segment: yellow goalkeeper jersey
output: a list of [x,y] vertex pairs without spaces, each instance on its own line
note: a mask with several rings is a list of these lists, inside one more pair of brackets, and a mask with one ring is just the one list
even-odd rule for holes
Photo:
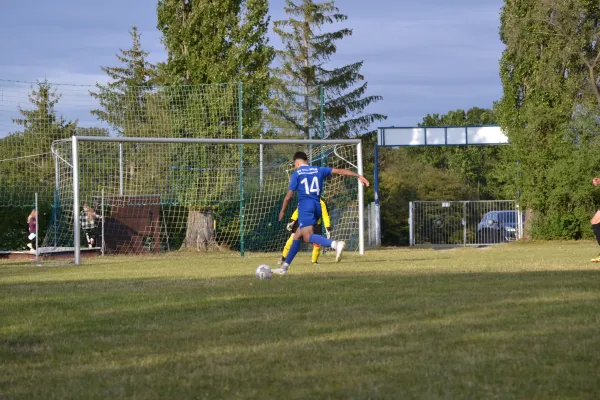
[[[324,224],[326,229],[329,229],[331,226],[330,216],[329,216],[326,203],[321,199],[320,198],[320,202],[322,213],[322,220],[320,218],[317,222],[319,225],[322,221]],[[298,207],[294,212],[291,217],[291,220],[296,221],[297,221],[298,217]]]

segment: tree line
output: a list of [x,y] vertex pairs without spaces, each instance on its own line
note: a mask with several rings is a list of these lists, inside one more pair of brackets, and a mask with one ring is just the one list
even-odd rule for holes
[[[89,93],[100,106],[90,113],[117,135],[127,137],[165,136],[187,138],[201,137],[236,138],[241,134],[246,138],[292,135],[296,137],[354,137],[369,130],[373,122],[385,119],[383,115],[365,112],[369,105],[381,100],[380,96],[368,95],[366,82],[360,72],[363,62],[359,61],[343,67],[331,67],[330,58],[335,54],[338,41],[353,34],[350,28],[337,29],[333,24],[347,19],[332,1],[288,0],[285,5],[286,20],[276,21],[271,25],[283,44],[277,49],[270,43],[267,34],[271,24],[267,0],[223,0],[215,1],[159,0],[157,4],[157,22],[167,54],[167,59],[154,65],[148,61],[149,53],[143,49],[141,34],[134,25],[130,31],[132,47],[118,50],[116,65],[100,67],[110,82],[105,85],[98,84]],[[18,109],[22,117],[12,121],[23,129],[0,141],[0,159],[10,158],[9,152],[48,152],[51,142],[77,134],[109,135],[107,128],[78,128],[78,121],[67,121],[54,110],[62,95],[45,80],[32,87],[29,108]],[[225,170],[238,163],[238,158],[251,159],[256,157],[250,150],[243,154],[232,148],[231,155],[216,154],[207,148],[185,148],[178,154],[163,155],[169,159],[156,160],[151,167],[155,169],[162,165],[171,165],[172,159],[202,160],[216,170]],[[15,172],[14,182],[31,182],[32,175],[43,175],[44,198],[53,203],[53,173],[50,162],[43,172]],[[143,164],[146,154],[139,148],[127,157],[133,171],[138,171],[135,165]],[[131,172],[126,181],[135,181],[139,185],[150,184],[150,173]],[[190,208],[190,220],[198,220],[194,214],[203,213],[207,204],[196,204]],[[187,182],[203,178],[199,176],[182,176],[189,187],[202,187],[201,182]],[[109,154],[94,154],[96,158],[107,158]],[[18,191],[16,186],[4,193]]]
[[[590,0],[505,0],[500,19],[500,37],[505,46],[499,65],[504,95],[489,109],[454,110],[444,114],[425,115],[422,126],[501,124],[512,144],[496,147],[421,148],[383,151],[380,158],[383,243],[397,245],[407,243],[407,202],[412,200],[517,199],[527,210],[527,234],[534,238],[571,239],[590,237],[589,214],[598,207],[598,195],[589,182],[600,166],[598,143],[600,100],[600,4]],[[216,105],[238,101],[238,86],[190,93],[189,86],[242,82],[246,90],[242,92],[244,135],[251,137],[290,134],[318,137],[360,137],[364,140],[366,174],[373,174],[374,124],[387,118],[383,115],[366,111],[382,97],[367,94],[367,82],[361,74],[362,60],[342,67],[330,67],[339,41],[353,33],[349,28],[333,29],[333,24],[347,21],[333,1],[287,0],[285,10],[288,19],[272,22],[273,30],[281,38],[282,48],[275,49],[266,36],[271,23],[267,0],[222,0],[213,2],[178,0],[159,0],[157,7],[157,26],[168,54],[167,59],[155,66],[148,62],[137,27],[131,28],[132,47],[117,54],[119,65],[101,67],[111,81],[106,85],[98,85],[90,93],[101,106],[91,112],[122,136],[143,136],[170,135],[189,138],[218,133],[236,136],[237,117],[224,120],[215,110]],[[31,94],[32,109],[20,110],[22,117],[14,122],[23,129],[2,140],[6,142],[41,134],[35,124],[43,124],[48,135],[38,141],[39,145],[71,134],[78,121],[67,121],[51,111],[60,97],[47,82],[40,82]],[[201,110],[207,118],[171,118],[175,115],[196,115]],[[156,128],[158,121],[168,120],[168,132]],[[90,128],[89,134],[109,134],[106,130]],[[367,200],[372,199],[372,192],[367,190]]]
[[408,202],[412,200],[441,200],[506,199],[517,200],[527,212],[525,229],[528,237],[536,239],[577,239],[594,237],[588,220],[600,205],[600,194],[591,186],[591,179],[600,172],[600,2],[588,0],[505,0],[500,19],[500,37],[505,46],[499,65],[504,94],[490,110],[473,109],[452,111],[444,115],[427,115],[422,122],[422,126],[500,124],[511,142],[508,146],[482,147],[427,148],[384,151],[380,159],[383,238],[384,244],[408,244]]

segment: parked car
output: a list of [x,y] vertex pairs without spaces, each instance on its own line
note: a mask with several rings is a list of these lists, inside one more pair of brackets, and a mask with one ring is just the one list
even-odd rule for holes
[[[518,214],[516,210],[499,210],[497,211],[491,211],[484,214],[477,227],[478,243],[487,244],[499,243],[515,241],[517,237],[518,224],[517,219]],[[521,219],[524,220],[524,213]]]

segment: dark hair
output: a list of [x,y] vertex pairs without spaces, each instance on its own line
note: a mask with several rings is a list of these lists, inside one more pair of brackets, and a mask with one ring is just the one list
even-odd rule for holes
[[303,160],[307,162],[308,162],[308,158],[306,154],[306,153],[299,151],[294,154],[293,161],[295,161],[299,159]]

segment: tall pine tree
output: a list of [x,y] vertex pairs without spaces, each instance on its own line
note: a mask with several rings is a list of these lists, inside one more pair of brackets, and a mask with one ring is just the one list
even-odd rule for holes
[[367,82],[358,84],[365,79],[360,72],[363,65],[362,61],[337,68],[328,68],[327,63],[336,52],[338,41],[353,34],[352,30],[347,28],[331,31],[325,31],[325,26],[346,21],[348,16],[340,13],[334,1],[318,2],[311,0],[300,0],[299,4],[291,0],[286,0],[285,12],[290,18],[274,22],[274,31],[279,35],[284,46],[283,50],[277,50],[278,66],[273,69],[281,100],[271,108],[277,117],[293,125],[295,129],[308,137],[311,130],[315,136],[320,136],[322,128],[320,118],[320,92],[322,87],[324,95],[325,131],[322,136],[335,138],[344,137],[354,137],[360,134],[368,133],[373,123],[387,118],[382,114],[363,112],[368,106],[382,99],[380,96],[365,96],[367,89]]
[[42,155],[36,161],[36,165],[25,170],[11,171],[13,175],[22,177],[18,190],[25,190],[32,187],[40,194],[40,200],[49,202],[52,197],[48,194],[53,192],[55,179],[54,160],[49,152],[54,141],[68,138],[75,133],[77,126],[77,121],[69,121],[57,113],[55,109],[61,98],[57,91],[48,81],[38,81],[29,94],[29,100],[33,108],[28,109],[18,107],[21,118],[13,119],[13,123],[22,127],[22,131],[11,134],[7,143],[11,143],[18,150],[14,156],[26,156],[36,154]]
[[132,47],[127,50],[120,50],[120,54],[116,55],[122,66],[112,67],[101,67],[102,71],[106,73],[111,80],[107,85],[96,84],[98,92],[90,92],[91,96],[99,101],[102,109],[94,109],[91,113],[110,125],[122,136],[144,136],[144,126],[149,120],[147,106],[149,94],[153,88],[153,78],[155,74],[155,67],[147,61],[148,52],[142,50],[141,41],[141,36],[135,25],[130,32],[132,40]]
[[78,122],[67,121],[63,116],[57,115],[55,107],[62,98],[48,81],[46,80],[36,82],[36,87],[32,87],[29,97],[29,101],[33,105],[33,109],[18,108],[21,118],[13,119],[13,123],[22,127],[24,131],[16,134],[23,137],[25,145],[29,147],[28,152],[35,154],[35,152],[42,153],[48,152],[53,141],[70,137],[74,132]]

